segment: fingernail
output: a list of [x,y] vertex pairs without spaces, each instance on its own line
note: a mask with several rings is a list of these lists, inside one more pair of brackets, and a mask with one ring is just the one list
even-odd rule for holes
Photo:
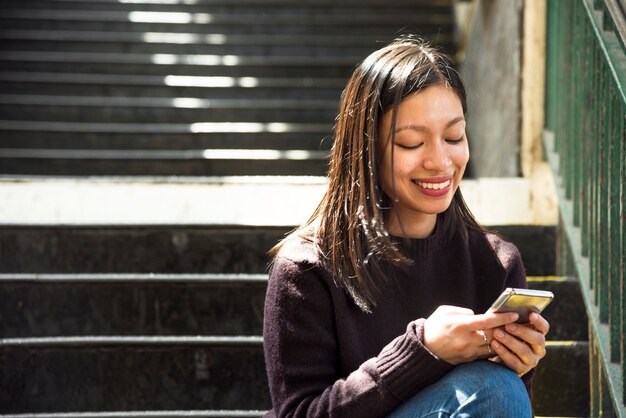
[[499,330],[494,331],[495,336],[498,338],[504,338],[505,336],[504,332],[502,332],[502,331],[498,329]]
[[516,313],[511,313],[509,316],[510,320],[512,321],[516,321],[519,317],[520,316]]

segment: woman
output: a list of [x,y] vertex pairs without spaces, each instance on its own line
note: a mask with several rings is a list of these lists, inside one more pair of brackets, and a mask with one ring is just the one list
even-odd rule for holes
[[446,56],[414,39],[400,39],[368,56],[355,71],[343,92],[330,162],[328,190],[310,220],[276,246],[266,298],[264,332],[266,364],[273,407],[267,416],[290,417],[416,417],[427,416],[526,417],[531,415],[529,396],[533,369],[545,353],[545,336],[550,325],[539,315],[533,313],[530,326],[515,325],[516,314],[485,313],[505,287],[526,287],[525,273],[520,254],[513,245],[482,229],[471,215],[458,187],[470,155],[465,130],[466,96],[462,82]]

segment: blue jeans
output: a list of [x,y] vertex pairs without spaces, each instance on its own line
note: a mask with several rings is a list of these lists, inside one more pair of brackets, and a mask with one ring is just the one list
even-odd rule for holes
[[457,366],[438,381],[423,389],[388,416],[388,418],[467,418],[471,417],[488,418],[528,418],[532,416],[530,401],[527,391],[523,383],[516,373],[505,367],[483,360]]

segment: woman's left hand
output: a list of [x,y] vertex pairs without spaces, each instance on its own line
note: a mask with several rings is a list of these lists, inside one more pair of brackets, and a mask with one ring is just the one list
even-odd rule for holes
[[521,376],[537,366],[538,362],[546,355],[545,344],[545,336],[549,330],[549,324],[540,314],[533,313],[529,315],[530,324],[509,324],[504,327],[493,330],[490,346],[501,362]]

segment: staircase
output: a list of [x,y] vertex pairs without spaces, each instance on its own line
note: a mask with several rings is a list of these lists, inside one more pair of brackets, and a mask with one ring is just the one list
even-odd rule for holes
[[[319,196],[339,94],[355,63],[404,30],[429,36],[452,52],[452,12],[448,2],[405,0],[343,0],[166,0],[4,0],[0,5],[0,192],[23,204],[0,227],[0,417],[72,417],[257,417],[270,407],[263,360],[261,330],[268,258],[265,253],[296,223],[286,202],[293,196]],[[533,288],[552,289],[557,299],[545,314],[552,323],[547,355],[535,380],[535,408],[537,415],[581,417],[588,412],[588,385],[586,320],[577,282],[554,276],[555,228],[539,226],[494,227],[521,248]],[[188,189],[187,202],[203,205],[204,215],[189,216],[189,207],[159,219],[154,213],[181,204],[169,188]],[[88,198],[103,200],[83,207],[78,197],[104,186],[128,192],[110,202],[95,193]],[[43,187],[68,202],[53,210],[41,211]],[[151,207],[132,196],[150,196]],[[129,216],[110,214],[121,206]],[[292,209],[300,217],[308,215],[303,209]],[[97,205],[107,209],[91,217]],[[46,215],[28,219],[30,212]]]
[[323,175],[330,142],[327,138],[335,116],[340,92],[355,64],[378,46],[396,37],[402,27],[419,27],[422,34],[433,35],[442,43],[451,43],[452,22],[449,6],[402,0],[391,6],[380,0],[334,2],[329,0],[294,1],[290,0],[260,1],[256,0],[172,2],[139,1],[11,0],[2,2],[0,97],[0,173],[39,175],[227,176],[238,175]]

